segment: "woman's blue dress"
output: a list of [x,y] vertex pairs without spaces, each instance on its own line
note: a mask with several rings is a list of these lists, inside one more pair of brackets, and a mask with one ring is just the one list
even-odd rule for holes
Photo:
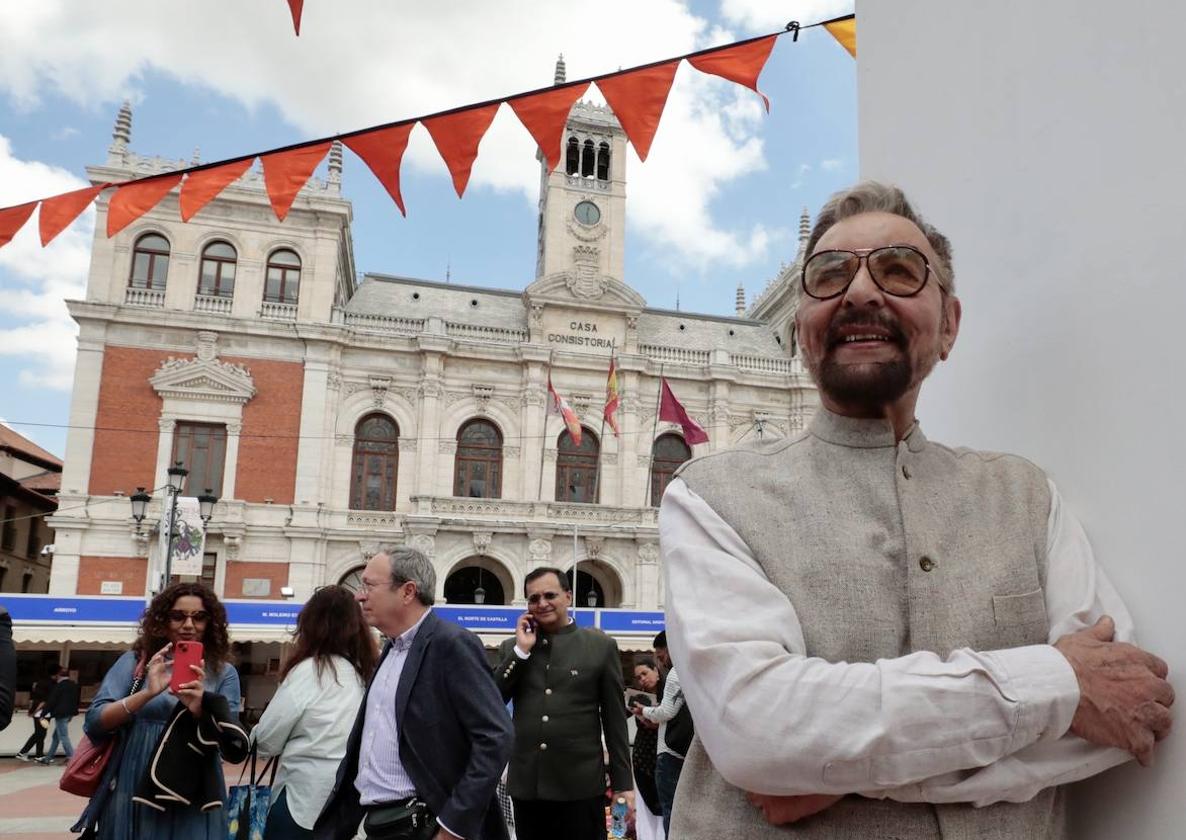
[[[96,840],[226,840],[227,834],[225,807],[202,814],[196,807],[180,806],[161,812],[132,802],[132,797],[139,787],[150,758],[179,699],[166,691],[150,701],[136,713],[133,724],[123,730],[124,744],[118,768],[108,767],[101,787],[111,790],[105,798],[97,793],[87,810],[100,809],[98,814],[84,813],[84,821],[98,820]],[[106,736],[98,720],[104,707],[127,696],[132,684],[137,657],[130,651],[121,656],[107,673],[98,692],[86,714],[84,728],[89,737],[98,741]],[[238,715],[240,703],[240,686],[237,671],[229,665],[224,665],[220,672],[206,675],[205,690],[218,692],[226,698],[233,714]],[[222,779],[222,769],[219,761],[218,774]]]

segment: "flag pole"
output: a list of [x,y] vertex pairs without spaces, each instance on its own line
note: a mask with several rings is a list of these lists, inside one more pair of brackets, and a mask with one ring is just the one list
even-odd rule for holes
[[549,413],[549,407],[548,403],[552,398],[549,386],[553,351],[549,351],[549,355],[546,369],[545,382],[545,395],[543,420],[541,429],[540,460],[540,468],[537,495],[538,500],[542,503],[542,485],[545,468],[544,456],[547,437],[546,429]]
[[577,551],[578,553],[578,525],[575,521],[573,524],[573,593],[574,615],[574,622],[576,619],[576,609],[579,608],[579,597],[578,584],[579,576]]
[[[601,415],[601,422],[599,436],[599,453],[592,497],[592,503],[599,503],[600,479],[601,478],[605,436],[604,431],[606,424],[606,416],[605,405],[603,405]],[[614,355],[611,352],[611,371],[613,368]]]
[[664,366],[661,362],[660,369],[660,379],[651,438],[648,444],[648,456],[644,487],[643,506],[650,506],[651,475],[653,470],[654,444],[657,431],[657,426],[662,399]]

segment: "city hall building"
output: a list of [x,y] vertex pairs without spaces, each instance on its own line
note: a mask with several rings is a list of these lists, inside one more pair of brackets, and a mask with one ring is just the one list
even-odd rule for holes
[[[251,171],[186,223],[180,222],[177,191],[113,238],[106,237],[106,201],[99,201],[86,299],[68,302],[81,331],[55,531],[50,597],[63,602],[17,621],[22,650],[105,650],[96,669],[134,636],[128,619],[161,584],[163,566],[158,534],[171,464],[188,470],[183,497],[209,492],[218,499],[208,523],[200,578],[229,603],[233,639],[250,644],[257,673],[274,670],[295,609],[321,584],[355,584],[364,561],[382,542],[413,546],[432,558],[438,577],[437,604],[493,644],[510,632],[528,571],[543,564],[576,570],[579,620],[603,627],[626,649],[648,646],[665,604],[657,537],[657,504],[675,468],[690,456],[801,430],[817,403],[816,391],[786,345],[796,296],[795,264],[786,267],[747,310],[740,288],[733,317],[650,308],[623,276],[627,179],[624,134],[609,109],[580,102],[569,116],[564,164],[549,175],[541,163],[537,271],[512,290],[470,287],[384,274],[355,274],[351,234],[352,204],[341,196],[342,152],[335,143],[325,179],[308,182],[283,223],[276,221],[258,171]],[[105,164],[87,169],[94,184],[144,176],[190,165],[132,153],[130,108],[119,114]],[[656,420],[660,373],[711,440],[689,448],[678,426]],[[579,447],[547,406],[548,376],[584,424]],[[619,367],[619,436],[601,421],[611,354]],[[142,523],[134,520],[129,499],[141,487],[154,497]]]

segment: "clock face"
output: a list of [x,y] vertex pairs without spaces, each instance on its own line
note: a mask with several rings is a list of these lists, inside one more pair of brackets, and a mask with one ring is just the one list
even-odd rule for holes
[[574,211],[574,215],[577,221],[585,225],[595,225],[600,221],[601,215],[599,208],[591,201],[585,200],[577,204]]

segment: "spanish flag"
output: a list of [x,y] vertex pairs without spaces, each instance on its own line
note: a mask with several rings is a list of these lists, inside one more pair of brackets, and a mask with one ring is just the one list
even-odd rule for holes
[[603,414],[605,420],[612,429],[616,437],[621,435],[614,415],[618,408],[620,403],[619,386],[615,359],[612,355],[606,386],[606,402]]
[[548,381],[548,391],[549,395],[548,412],[561,415],[575,446],[580,447],[582,436],[582,428],[576,414],[567,401],[556,392],[552,384],[549,372]]

